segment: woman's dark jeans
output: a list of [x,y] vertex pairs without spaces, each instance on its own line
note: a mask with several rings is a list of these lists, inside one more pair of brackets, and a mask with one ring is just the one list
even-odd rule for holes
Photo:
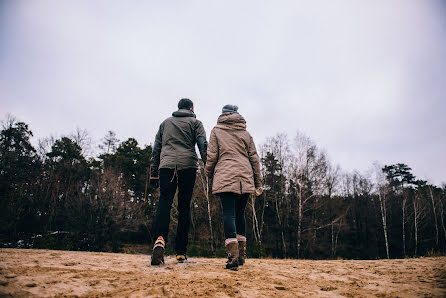
[[194,188],[196,177],[196,169],[193,168],[175,171],[174,169],[161,168],[159,171],[160,177],[160,197],[156,212],[155,237],[162,236],[167,243],[170,220],[170,212],[173,200],[178,186],[178,220],[175,249],[177,254],[187,254],[188,236],[190,224],[190,203]]
[[246,205],[250,194],[223,193],[220,193],[219,195],[221,199],[222,208],[225,239],[232,238],[236,238],[237,233],[246,237],[246,228],[245,211]]

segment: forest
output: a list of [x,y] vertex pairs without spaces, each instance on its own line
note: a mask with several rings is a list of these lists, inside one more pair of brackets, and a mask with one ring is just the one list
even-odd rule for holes
[[[298,132],[292,138],[284,134],[278,134],[257,145],[263,174],[264,192],[260,197],[251,197],[247,205],[248,257],[259,257],[322,259],[369,259],[443,255],[446,250],[446,185],[437,186],[416,177],[409,165],[402,163],[375,166],[364,174],[358,171],[348,172],[330,161],[327,154],[308,136]],[[38,145],[31,144],[33,133],[28,125],[8,115],[2,125],[0,135],[0,247],[41,248],[94,251],[122,251],[126,245],[147,245],[147,254],[153,241],[152,232],[159,191],[150,188],[148,181],[152,145],[141,146],[135,138],[119,141],[114,132],[110,130],[96,146],[86,131],[79,129],[71,135],[58,138],[50,137],[38,141]],[[209,192],[211,183],[204,174],[201,160],[191,206],[191,228],[188,255],[193,256],[224,256],[224,241],[220,200]],[[176,228],[176,202],[170,214],[172,218],[168,243],[174,243]],[[168,245],[167,249],[171,254],[173,245]]]

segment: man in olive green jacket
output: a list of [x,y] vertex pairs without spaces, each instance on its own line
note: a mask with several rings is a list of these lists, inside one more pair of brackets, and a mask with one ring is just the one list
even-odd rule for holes
[[174,196],[178,187],[178,222],[175,248],[178,262],[184,262],[186,258],[190,220],[190,203],[195,183],[198,159],[195,149],[197,143],[202,161],[206,163],[207,144],[205,131],[201,122],[195,118],[193,102],[189,99],[183,97],[178,104],[178,111],[161,123],[159,130],[156,136],[152,154],[150,185],[156,188],[160,185],[160,197],[156,212],[155,231],[156,240],[153,249],[151,265],[158,265],[164,262],[165,242],[168,238],[170,219],[170,211]]

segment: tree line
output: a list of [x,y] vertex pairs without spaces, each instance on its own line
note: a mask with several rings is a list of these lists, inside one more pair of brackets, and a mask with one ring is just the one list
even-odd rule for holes
[[[416,178],[408,165],[402,163],[390,165],[377,165],[368,173],[346,172],[331,163],[327,155],[308,137],[298,131],[292,140],[286,134],[277,134],[258,146],[264,183],[264,194],[257,198],[251,197],[247,207],[248,255],[254,257],[301,258],[361,258],[369,259],[444,254],[446,247],[445,207],[446,203],[446,185],[438,186]],[[27,124],[9,116],[3,122],[0,138],[0,246],[5,247],[25,247],[101,251],[122,251],[127,244],[152,244],[152,230],[159,193],[148,185],[151,145],[140,146],[135,138],[119,141],[114,132],[109,131],[99,145],[100,154],[90,156],[91,141],[86,131],[79,130],[69,136],[39,140],[37,147],[31,144],[32,132]],[[189,254],[200,256],[224,256],[224,241],[220,200],[209,192],[211,183],[205,175],[201,160],[191,206],[191,226]],[[174,201],[169,242],[173,243],[176,227],[176,204]]]

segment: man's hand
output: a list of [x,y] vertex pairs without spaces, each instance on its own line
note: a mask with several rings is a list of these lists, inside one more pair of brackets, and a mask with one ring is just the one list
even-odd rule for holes
[[150,181],[149,182],[151,187],[155,189],[157,189],[159,186],[159,177],[150,177]]

